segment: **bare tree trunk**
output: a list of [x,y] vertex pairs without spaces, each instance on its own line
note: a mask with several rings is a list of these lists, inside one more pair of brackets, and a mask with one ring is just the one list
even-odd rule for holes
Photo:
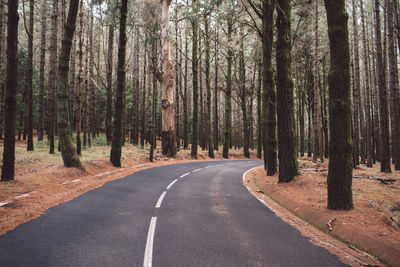
[[94,20],[93,13],[93,4],[91,1],[90,8],[88,17],[89,23],[89,29],[88,33],[89,43],[89,47],[88,47],[90,55],[89,60],[89,74],[88,78],[89,98],[89,117],[87,133],[88,142],[88,146],[90,149],[91,145],[91,140],[93,136],[94,138],[93,131],[94,133],[95,111],[95,101],[93,77],[94,58],[93,47],[93,18]]
[[58,0],[53,0],[52,26],[49,51],[50,49],[50,56],[49,79],[49,84],[48,107],[48,138],[50,142],[50,154],[54,154],[54,149],[55,143],[54,145],[55,125],[55,113],[56,115],[55,106],[55,95],[57,91],[57,79],[56,81],[57,75],[56,71],[57,59],[57,53],[58,19]]
[[[192,20],[192,33],[193,31],[192,40],[192,67],[193,89],[193,110],[192,137],[191,158],[197,158],[198,140],[198,101],[199,94],[198,89],[198,28],[199,28],[197,20]],[[197,0],[192,0],[192,4],[194,11],[197,11]]]
[[[318,65],[319,57],[318,53],[319,45],[318,22],[318,1],[320,0],[315,0],[315,39],[314,62],[314,99],[313,122],[313,136],[312,134],[313,140],[313,161],[315,164],[318,160],[318,157],[320,153],[322,146],[319,141],[319,136],[323,134],[320,130],[321,126],[320,119],[321,105],[320,101],[319,78],[319,69]],[[320,157],[323,157],[322,152]]]
[[183,143],[184,149],[188,149],[189,143],[189,121],[188,100],[188,40],[187,36],[188,34],[186,29],[185,31],[185,60],[184,81],[184,87],[183,108],[184,116]]
[[[180,87],[181,73],[178,71],[182,69],[181,68],[180,64],[178,64],[179,60],[178,47],[178,19],[177,21],[178,15],[178,1],[176,0],[175,3],[175,16],[176,20],[175,25],[175,63],[175,71],[176,77],[175,81],[176,85],[175,92],[176,116],[175,120],[176,128],[176,135],[177,151],[181,150],[180,149],[180,108],[179,93],[181,89]],[[180,32],[179,35],[180,37]]]
[[141,131],[140,135],[141,141],[141,147],[144,148],[146,132],[146,84],[147,64],[147,33],[146,33],[144,45],[143,61],[143,81],[142,88],[143,86],[142,99],[142,110]]
[[162,45],[161,50],[161,71],[157,74],[161,89],[162,109],[161,108],[162,118],[162,154],[172,157],[176,155],[175,128],[175,116],[173,95],[175,87],[174,81],[175,77],[174,65],[170,58],[170,52],[169,33],[168,35],[170,15],[169,8],[172,0],[161,0],[162,10],[161,35],[161,41]]
[[8,120],[5,120],[5,133],[4,140],[3,161],[1,177],[1,181],[7,181],[14,180],[15,164],[15,127],[16,105],[17,81],[17,65],[18,59],[17,55],[18,33],[18,0],[8,0],[7,48],[7,78],[6,85],[5,108],[5,116]]
[[41,37],[41,53],[40,58],[39,91],[39,103],[38,126],[38,141],[42,141],[43,139],[44,123],[44,96],[45,68],[46,46],[46,40],[47,18],[47,0],[43,0],[42,9],[41,20],[42,18]]
[[112,98],[113,94],[112,89],[112,82],[113,60],[113,54],[114,32],[114,25],[111,21],[108,30],[108,45],[107,54],[108,52],[107,59],[107,72],[106,76],[107,86],[107,100],[106,123],[106,136],[108,146],[111,143],[112,139]]
[[217,48],[218,40],[218,27],[216,27],[215,34],[215,42],[214,46],[215,60],[215,75],[214,96],[214,148],[217,152],[219,148],[219,136],[218,117],[219,119],[218,112],[218,46]]
[[[0,0],[0,64],[6,64],[4,58],[4,54],[5,45],[4,40],[6,39],[5,32],[5,28],[6,22],[5,17],[6,13],[4,11],[4,2]],[[0,69],[0,139],[4,138],[3,137],[4,127],[4,111],[5,102],[4,104],[5,90],[5,82],[4,71]]]
[[29,28],[30,29],[26,28],[27,33],[28,37],[28,67],[26,77],[26,81],[28,100],[28,106],[27,127],[28,138],[27,143],[27,151],[34,151],[33,136],[33,76],[33,40],[34,34],[33,30],[34,24],[34,0],[29,0],[30,5]]
[[80,4],[79,25],[80,23],[79,34],[79,45],[78,43],[79,49],[78,53],[79,61],[79,65],[78,84],[76,98],[76,106],[77,104],[76,111],[76,138],[77,154],[81,156],[81,110],[82,94],[83,72],[83,36],[82,38],[83,32],[83,1],[81,1]]
[[207,117],[206,121],[207,125],[206,127],[207,131],[206,135],[208,147],[208,155],[210,158],[214,158],[214,148],[212,128],[211,105],[212,100],[211,99],[211,88],[210,65],[210,42],[209,21],[207,16],[205,14],[204,18],[205,28],[205,72],[206,80],[207,102]]
[[83,169],[83,167],[74,147],[72,140],[72,134],[69,115],[69,98],[68,94],[69,92],[68,88],[69,84],[68,76],[69,70],[69,65],[72,42],[76,26],[76,20],[79,4],[79,0],[71,0],[69,6],[68,17],[64,27],[65,31],[63,37],[59,63],[58,73],[60,85],[58,92],[58,128],[59,140],[64,166],[69,167],[75,167]]
[[386,173],[391,172],[390,159],[389,129],[388,107],[386,87],[386,83],[385,72],[383,64],[382,51],[381,38],[380,17],[380,13],[379,0],[375,0],[375,15],[376,23],[375,28],[376,40],[377,62],[377,67],[379,86],[380,120],[380,124],[381,132],[380,130],[381,142],[381,147],[380,145],[381,153],[381,158],[380,156],[381,164],[381,171]]

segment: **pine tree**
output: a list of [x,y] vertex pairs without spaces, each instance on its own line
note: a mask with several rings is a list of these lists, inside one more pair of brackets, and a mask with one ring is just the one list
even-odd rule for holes
[[[192,30],[193,34],[192,39],[192,61],[193,95],[193,108],[192,137],[191,158],[197,158],[198,140],[198,115],[199,117],[198,104],[199,93],[198,90],[198,21],[196,18],[191,20],[192,26]],[[197,0],[192,0],[192,6],[194,11],[198,10],[197,5]]]
[[39,103],[38,126],[38,141],[43,141],[44,123],[44,96],[45,70],[46,48],[46,41],[47,19],[47,0],[43,0],[42,8],[42,12],[41,36],[41,47],[40,62],[39,95]]
[[351,125],[352,121],[351,116],[350,81],[350,58],[348,32],[347,24],[348,16],[345,7],[345,0],[324,0],[327,16],[331,66],[329,77],[329,97],[330,101],[329,110],[330,123],[329,125],[331,136],[330,141],[329,162],[329,166],[327,182],[328,188],[328,208],[336,210],[348,210],[353,208],[352,191],[353,150],[351,130]]

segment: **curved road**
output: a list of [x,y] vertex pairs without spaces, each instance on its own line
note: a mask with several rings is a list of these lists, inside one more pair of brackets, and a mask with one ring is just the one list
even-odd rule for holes
[[0,266],[174,266],[343,266],[340,261],[326,250],[312,244],[296,230],[284,222],[249,193],[241,183],[243,172],[256,166],[262,165],[262,161],[213,161],[169,165],[143,170],[121,179],[106,183],[103,187],[92,190],[70,201],[52,208],[39,218],[28,222],[0,237]]

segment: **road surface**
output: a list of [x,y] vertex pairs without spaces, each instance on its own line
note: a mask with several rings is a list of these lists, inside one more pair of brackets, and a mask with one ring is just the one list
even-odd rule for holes
[[148,169],[135,173],[124,178],[106,183],[103,187],[92,190],[70,201],[52,208],[40,217],[21,225],[15,229],[0,237],[0,266],[10,266],[343,266],[337,257],[323,248],[314,245],[296,230],[284,222],[249,193],[242,183],[243,172],[257,166],[262,165],[262,161],[212,161],[169,165]]

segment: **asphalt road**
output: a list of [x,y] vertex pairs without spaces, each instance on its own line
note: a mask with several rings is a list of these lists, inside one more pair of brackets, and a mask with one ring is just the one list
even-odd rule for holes
[[141,171],[121,179],[106,183],[103,187],[92,190],[70,201],[51,208],[39,218],[28,222],[0,237],[0,266],[206,266],[343,266],[337,257],[326,250],[312,244],[296,230],[284,222],[249,193],[241,183],[243,173],[250,168],[261,165],[262,161],[216,161],[214,162],[197,162],[162,166]]

